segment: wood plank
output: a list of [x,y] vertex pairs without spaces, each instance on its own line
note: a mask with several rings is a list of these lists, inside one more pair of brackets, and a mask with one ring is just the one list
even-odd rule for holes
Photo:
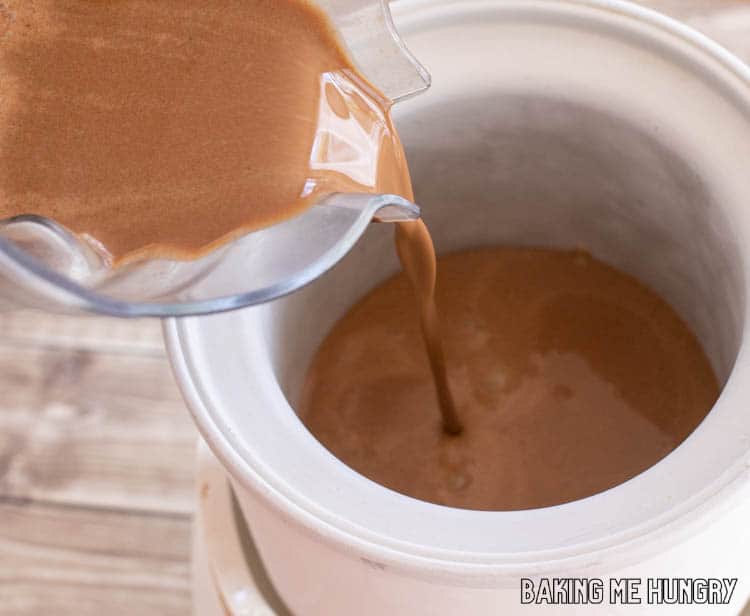
[[188,616],[190,609],[189,575],[190,521],[185,518],[168,518],[66,508],[0,503],[0,598],[0,616],[20,616],[44,614],[87,616],[133,616]]
[[24,347],[14,349],[0,345],[0,494],[53,502],[188,514],[192,509],[191,493],[194,455],[197,432],[180,397],[165,358],[136,355],[93,353],[89,351]]
[[18,311],[0,312],[0,345],[25,346],[38,346],[50,348],[63,348],[150,355],[164,357],[165,355],[161,330],[161,322],[157,319],[120,319],[93,315],[85,316],[74,316],[50,314],[32,310],[20,310]]

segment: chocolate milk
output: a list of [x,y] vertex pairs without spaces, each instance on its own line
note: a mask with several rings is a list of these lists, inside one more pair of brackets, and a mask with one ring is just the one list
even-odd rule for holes
[[441,256],[438,260],[437,306],[446,325],[443,332],[450,385],[464,428],[460,436],[446,436],[435,416],[436,397],[429,365],[423,351],[417,311],[408,309],[413,292],[403,273],[371,291],[338,322],[321,345],[310,366],[297,409],[310,431],[338,458],[367,477],[398,492],[442,505],[483,510],[517,510],[555,505],[595,494],[618,484],[649,468],[683,441],[701,421],[718,397],[718,385],[699,343],[671,307],[638,281],[580,252],[496,248]]

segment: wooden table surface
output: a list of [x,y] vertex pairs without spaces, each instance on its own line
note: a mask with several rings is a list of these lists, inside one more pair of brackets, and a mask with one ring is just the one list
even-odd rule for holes
[[[192,509],[192,467],[197,432],[189,420],[167,364],[158,321],[61,317],[29,312],[0,314],[0,561],[0,616],[50,615],[55,616],[185,616],[190,613],[189,578],[189,550]],[[750,0],[653,0],[643,3],[683,19],[750,61]]]

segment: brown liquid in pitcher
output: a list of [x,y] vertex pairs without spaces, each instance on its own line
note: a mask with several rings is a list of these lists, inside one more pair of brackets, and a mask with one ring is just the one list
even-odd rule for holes
[[332,329],[311,363],[298,407],[306,426],[337,457],[372,480],[407,495],[443,505],[482,510],[515,510],[554,505],[595,494],[625,481],[656,463],[690,434],[718,398],[718,384],[698,341],[667,303],[637,281],[580,252],[497,248],[460,253],[438,258],[437,306],[446,325],[443,335],[452,392],[465,429],[457,436],[446,436],[435,417],[436,395],[415,312],[408,309],[413,293],[403,273],[381,285],[356,304]]
[[22,214],[41,214],[101,243],[117,263],[152,256],[192,258],[241,233],[269,225],[303,211],[321,192],[410,192],[402,151],[388,115],[389,102],[371,88],[354,69],[324,13],[302,0],[6,0],[0,3],[0,219]]
[[[3,76],[0,104],[0,220],[23,214],[43,215],[96,242],[117,264],[150,257],[193,258],[238,235],[289,218],[307,208],[323,192],[389,192],[413,198],[404,153],[389,116],[390,103],[359,75],[341,46],[326,15],[304,0],[151,0],[8,0],[0,3],[0,72]],[[398,229],[399,253],[418,290],[425,334],[448,431],[460,430],[448,389],[432,293],[435,277],[434,253],[427,229],[420,220]]]

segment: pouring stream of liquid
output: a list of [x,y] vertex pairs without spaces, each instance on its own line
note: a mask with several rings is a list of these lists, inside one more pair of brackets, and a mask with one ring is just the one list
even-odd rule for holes
[[442,419],[443,429],[449,434],[458,435],[463,428],[457,413],[449,382],[440,328],[440,324],[435,301],[436,267],[436,257],[432,239],[426,226],[422,220],[396,224],[396,247],[403,269],[414,289],[419,304],[421,329],[427,352],[437,394]]

